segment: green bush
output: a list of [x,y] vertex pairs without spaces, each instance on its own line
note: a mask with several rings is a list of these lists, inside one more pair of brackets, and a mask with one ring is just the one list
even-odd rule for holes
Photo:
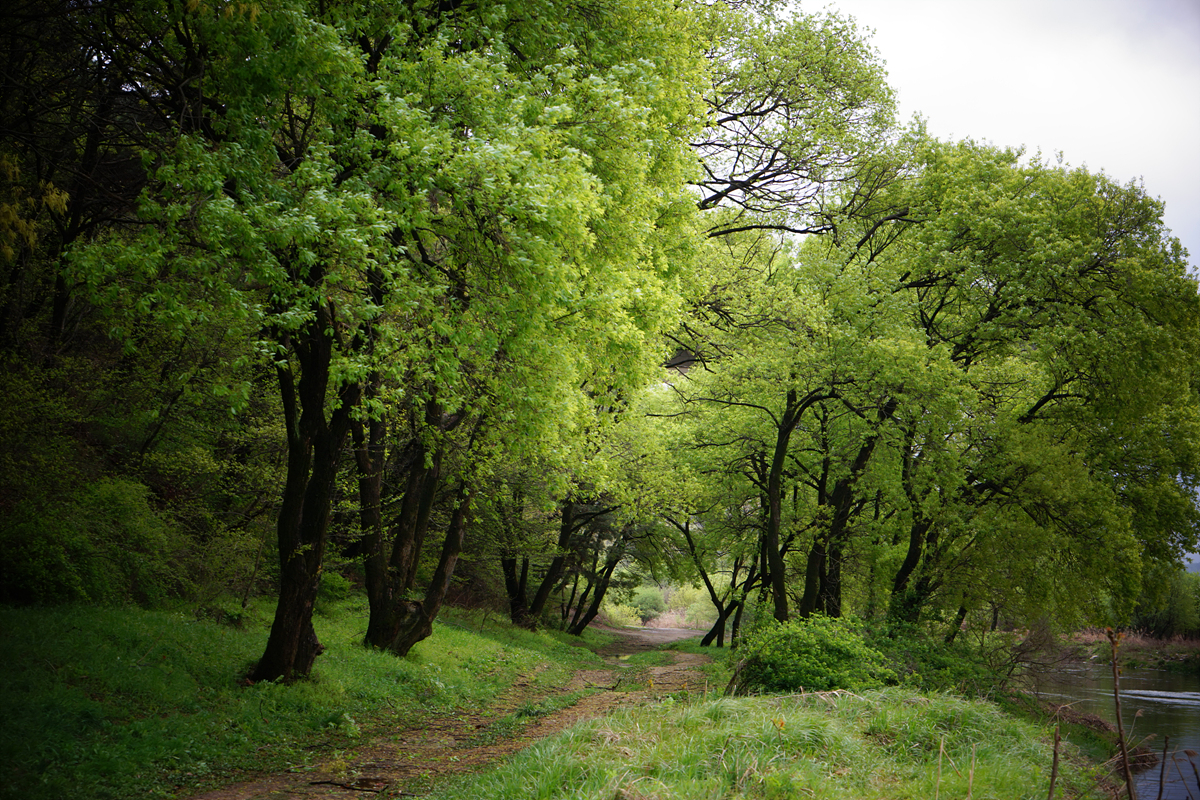
[[178,592],[186,579],[177,568],[175,559],[185,545],[170,523],[151,507],[146,486],[126,479],[108,478],[81,485],[65,503],[42,506],[27,500],[0,524],[0,574],[3,578],[2,602],[25,603],[52,603],[72,601],[158,603]]
[[984,695],[993,687],[1003,682],[1005,676],[997,671],[997,664],[1008,663],[1005,659],[987,657],[1005,650],[1008,644],[999,635],[987,642],[988,648],[974,645],[960,638],[951,643],[945,642],[941,636],[931,637],[912,627],[895,626],[870,641],[870,645],[884,653],[891,667],[903,683],[927,691],[951,691],[968,695]]
[[607,624],[614,627],[636,627],[640,622],[638,610],[632,606],[616,603],[611,603],[606,600],[601,607],[601,611]]
[[667,605],[663,597],[662,591],[657,586],[642,586],[636,590],[630,604],[636,609],[640,621],[644,624],[654,619],[667,610]]
[[888,668],[884,654],[866,645],[860,624],[850,619],[814,615],[806,619],[761,628],[752,632],[743,642],[740,652],[744,660],[738,685],[745,690],[780,692],[800,690],[823,691],[838,689],[855,690],[894,681],[896,675]]

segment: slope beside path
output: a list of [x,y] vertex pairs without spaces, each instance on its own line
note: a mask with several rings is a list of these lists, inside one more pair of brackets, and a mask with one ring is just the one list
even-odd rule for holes
[[518,680],[505,695],[483,713],[436,716],[417,727],[377,732],[363,745],[325,757],[314,769],[265,776],[194,796],[191,800],[264,800],[365,798],[385,791],[388,797],[420,796],[430,791],[433,784],[453,775],[479,770],[583,720],[600,717],[623,707],[642,705],[677,692],[711,692],[700,667],[711,659],[701,655],[671,651],[672,664],[631,669],[626,662],[630,655],[660,648],[672,642],[699,636],[699,631],[679,629],[602,629],[618,638],[598,651],[607,664],[602,668],[576,671],[569,683],[551,696],[588,692],[573,704],[538,717],[510,735],[488,736],[489,727],[548,697],[527,680]]

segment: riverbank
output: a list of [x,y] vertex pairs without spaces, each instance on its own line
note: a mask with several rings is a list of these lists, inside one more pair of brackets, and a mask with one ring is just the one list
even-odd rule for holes
[[[1131,668],[1148,667],[1200,674],[1200,639],[1195,638],[1175,637],[1168,639],[1158,639],[1136,632],[1122,632],[1118,655],[1121,666]],[[1111,645],[1105,632],[1100,629],[1086,629],[1073,634],[1069,639],[1070,643],[1082,649],[1086,654],[1086,658],[1108,662],[1111,658]]]
[[895,687],[858,693],[840,691],[742,698],[669,698],[653,706],[632,709],[575,726],[557,737],[542,741],[487,774],[465,778],[430,795],[437,800],[615,800],[691,800],[695,798],[768,798],[821,797],[830,800],[924,800],[935,797],[1023,798],[1046,795],[1053,775],[1059,797],[1102,797],[1101,774],[1084,762],[1070,745],[1062,744],[1056,774],[1053,740],[1044,728],[1005,714],[995,704],[944,695],[929,696]]
[[[1139,796],[1178,800],[1193,799],[1200,788],[1200,763],[1195,756],[1200,750],[1200,673],[1195,668],[1200,643],[1179,639],[1165,641],[1127,634],[1120,640],[1116,658],[1120,671],[1121,714]],[[1043,712],[1063,720],[1073,740],[1090,749],[1090,755],[1098,761],[1104,758],[1104,748],[1116,753],[1116,714],[1111,644],[1106,634],[1092,631],[1073,636],[1077,657],[1038,677],[1032,689]],[[1120,773],[1119,761],[1110,758],[1111,770]]]

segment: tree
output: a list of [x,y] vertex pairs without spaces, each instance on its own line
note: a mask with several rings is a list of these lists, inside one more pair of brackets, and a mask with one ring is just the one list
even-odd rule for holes
[[[840,614],[848,580],[870,599],[883,590],[896,620],[945,619],[952,635],[970,612],[1079,619],[1126,607],[1136,595],[1141,560],[1174,559],[1195,540],[1196,420],[1194,365],[1196,294],[1177,245],[1162,231],[1158,207],[1136,186],[1122,187],[1085,171],[1021,163],[1019,153],[975,145],[929,142],[917,130],[897,150],[911,152],[908,176],[876,191],[859,218],[846,218],[837,236],[808,238],[802,245],[746,233],[722,236],[726,261],[710,266],[708,292],[698,296],[680,340],[699,361],[674,387],[682,406],[665,414],[696,418],[692,446],[718,452],[711,474],[740,475],[755,492],[737,492],[761,516],[760,565],[779,621],[794,601],[800,613]],[[677,530],[689,534],[690,518],[675,520]]]
[[851,20],[828,12],[809,14],[771,2],[735,6],[715,5],[709,8],[707,36],[713,83],[706,95],[708,126],[695,145],[704,170],[698,184],[700,208],[727,212],[708,216],[707,236],[716,237],[754,230],[806,234],[835,232],[843,220],[856,218],[865,202],[893,177],[893,169],[878,158],[893,126],[894,96],[886,82],[883,64]]
[[[912,320],[943,369],[957,371],[957,414],[936,413],[920,405],[902,415],[906,436],[900,472],[911,530],[893,586],[894,613],[912,621],[938,591],[961,612],[985,602],[1023,604],[1028,614],[1048,603],[1065,616],[1089,602],[1093,614],[1104,603],[1128,604],[1136,590],[1141,559],[1175,558],[1195,541],[1196,401],[1193,378],[1197,298],[1178,244],[1161,228],[1161,208],[1136,185],[1121,186],[1102,175],[1020,159],[1023,154],[970,143],[925,142],[916,149],[915,175],[890,202],[907,207],[909,221],[888,223],[886,247],[864,246],[856,255],[863,267],[880,268],[880,289],[911,298]],[[1143,499],[1152,493],[1169,512],[1159,517]],[[985,599],[985,585],[1001,590]]]
[[[281,563],[280,599],[267,649],[252,677],[258,680],[304,676],[321,648],[310,625],[341,454],[359,421],[364,510],[376,506],[378,458],[393,408],[410,423],[398,451],[405,486],[396,578],[375,582],[371,641],[402,653],[427,633],[458,556],[479,470],[500,436],[516,431],[531,447],[552,446],[554,428],[571,429],[572,413],[547,421],[542,409],[569,406],[581,396],[579,376],[613,373],[596,391],[607,393],[636,378],[646,342],[669,318],[670,254],[690,230],[685,184],[694,79],[701,63],[677,30],[688,25],[685,12],[641,3],[612,3],[587,11],[493,5],[366,9],[282,2],[217,14],[202,6],[161,12],[140,4],[106,15],[105,58],[163,122],[164,135],[152,143],[153,177],[139,211],[141,226],[107,238],[79,256],[79,274],[92,284],[118,286],[140,278],[156,288],[139,296],[138,309],[168,325],[227,308],[260,331],[258,350],[276,371],[288,440],[288,474],[277,528]],[[421,548],[421,507],[448,477],[458,498],[434,576],[422,602],[406,598]],[[379,575],[382,521],[368,518],[370,575]],[[454,435],[461,452],[448,476],[446,446]]]

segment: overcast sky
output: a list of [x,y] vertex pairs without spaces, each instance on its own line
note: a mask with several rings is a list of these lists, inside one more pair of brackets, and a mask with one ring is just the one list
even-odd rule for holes
[[970,137],[1003,146],[1025,145],[1030,152],[1040,149],[1048,159],[1061,150],[1066,163],[1105,173],[1123,183],[1142,177],[1148,194],[1166,201],[1165,222],[1189,251],[1194,273],[1200,265],[1200,0],[814,0],[800,3],[805,13],[827,8],[855,18],[861,28],[875,29],[870,39],[888,65],[889,83],[897,90],[902,121],[918,113],[927,119],[929,131],[942,139]]

